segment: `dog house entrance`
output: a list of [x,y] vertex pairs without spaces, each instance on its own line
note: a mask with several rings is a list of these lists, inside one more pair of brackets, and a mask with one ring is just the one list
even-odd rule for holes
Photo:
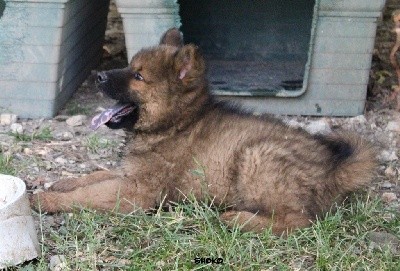
[[180,12],[182,25],[181,29],[184,35],[186,43],[198,44],[207,60],[210,83],[214,92],[220,95],[230,95],[275,96],[283,90],[291,96],[301,95],[303,82],[307,73],[306,69],[309,53],[315,1],[307,0],[290,1],[272,0],[248,0],[242,1],[220,0],[216,1],[210,0],[179,0]]

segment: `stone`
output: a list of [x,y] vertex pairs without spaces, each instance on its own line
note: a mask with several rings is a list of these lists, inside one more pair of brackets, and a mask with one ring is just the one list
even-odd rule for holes
[[5,113],[1,114],[0,115],[0,125],[6,126],[11,124],[16,123],[18,116],[14,114]]
[[396,121],[389,121],[386,127],[386,130],[396,132],[400,132],[400,122]]
[[331,129],[329,124],[327,120],[325,119],[321,119],[316,121],[311,121],[310,123],[306,125],[305,130],[312,134],[316,134],[318,133],[323,134],[327,134],[331,132]]
[[43,185],[46,190],[47,190],[56,182],[45,182],[47,183],[43,183],[45,184]]
[[390,182],[386,181],[379,186],[384,189],[389,189],[393,187],[391,186],[393,186]]
[[68,162],[66,159],[60,156],[61,157],[57,157],[54,161],[59,164],[64,165]]
[[32,155],[33,153],[32,149],[28,148],[24,148],[23,151],[24,154],[28,155]]
[[87,117],[86,115],[74,115],[66,120],[67,125],[73,127],[79,126],[83,125],[86,121]]
[[54,135],[54,138],[60,140],[64,141],[68,141],[74,138],[74,136],[72,132],[68,131],[63,131],[65,132],[59,132]]
[[381,249],[388,248],[390,249],[392,253],[396,254],[397,253],[397,249],[400,245],[400,240],[395,235],[385,232],[369,232],[367,236],[370,241],[371,241],[370,248],[373,249]]
[[384,162],[388,162],[396,160],[398,160],[398,157],[395,151],[394,150],[390,151],[388,150],[384,150],[378,155],[378,159]]
[[23,126],[19,123],[12,123],[10,127],[11,132],[15,134],[22,134],[24,129],[23,130]]
[[54,255],[50,257],[49,269],[52,271],[57,271],[66,270],[67,266],[66,261],[66,259],[64,255]]
[[394,193],[390,192],[386,192],[382,194],[382,201],[386,203],[389,203],[397,200],[397,195]]
[[364,115],[360,115],[349,119],[348,122],[353,125],[358,124],[363,124],[367,122],[367,120]]
[[385,171],[385,175],[389,177],[393,177],[396,176],[396,170],[394,169],[390,166],[386,168]]

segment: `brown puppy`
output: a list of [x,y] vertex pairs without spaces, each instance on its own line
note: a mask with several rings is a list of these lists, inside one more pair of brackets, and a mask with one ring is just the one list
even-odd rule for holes
[[[293,229],[310,225],[312,220],[328,211],[335,202],[341,202],[347,193],[355,190],[369,183],[376,165],[371,147],[359,138],[349,135],[313,136],[300,129],[293,129],[277,120],[239,112],[213,100],[209,94],[204,60],[195,45],[183,45],[181,33],[175,28],[164,33],[159,46],[142,50],[134,56],[130,64],[126,69],[98,73],[98,85],[107,94],[118,101],[117,105],[94,119],[92,124],[94,128],[105,122],[111,128],[125,128],[131,131],[133,138],[128,145],[122,167],[113,172],[97,172],[76,180],[66,180],[58,182],[48,191],[31,197],[35,207],[39,202],[44,211],[53,212],[70,209],[75,205],[87,206],[101,210],[113,210],[117,204],[120,212],[130,212],[137,208],[150,209],[168,201],[179,201],[183,196],[192,193],[199,201],[210,195],[218,205],[222,203],[232,207],[221,215],[221,220],[231,226],[235,221],[244,225],[243,230],[261,231],[271,226],[274,233],[281,233]],[[192,172],[200,167],[204,176]]]

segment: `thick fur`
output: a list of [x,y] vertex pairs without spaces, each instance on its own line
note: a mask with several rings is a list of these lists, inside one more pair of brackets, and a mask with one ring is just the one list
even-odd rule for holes
[[[99,87],[113,98],[123,102],[134,103],[138,107],[137,112],[111,128],[125,128],[131,132],[132,140],[128,143],[122,166],[113,172],[96,172],[80,179],[58,181],[49,191],[32,196],[32,203],[45,211],[54,212],[71,209],[75,205],[87,206],[101,210],[113,210],[117,205],[120,212],[132,212],[137,208],[150,209],[169,201],[178,201],[191,193],[199,200],[212,196],[215,203],[230,206],[221,216],[221,220],[230,226],[236,223],[243,225],[243,230],[261,231],[270,227],[277,234],[308,225],[331,208],[334,203],[340,203],[347,194],[369,183],[376,165],[374,153],[370,145],[356,136],[348,134],[335,134],[328,136],[313,136],[300,129],[294,129],[273,118],[254,116],[231,108],[225,104],[215,102],[209,94],[204,61],[197,47],[193,45],[183,45],[182,37],[178,29],[171,29],[162,37],[160,46],[144,49],[135,55],[127,69],[106,72],[107,82],[102,81]],[[194,174],[195,169],[200,170],[205,174]],[[137,72],[144,80],[138,80]]]

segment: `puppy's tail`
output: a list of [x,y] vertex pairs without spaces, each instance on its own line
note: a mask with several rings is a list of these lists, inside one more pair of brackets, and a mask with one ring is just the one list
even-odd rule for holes
[[372,145],[367,142],[356,135],[348,133],[341,133],[340,135],[334,134],[327,136],[317,136],[318,140],[331,152],[331,157],[329,163],[330,170],[329,171],[330,179],[336,183],[338,190],[342,193],[352,192],[370,183],[375,173],[377,166],[376,152]]

